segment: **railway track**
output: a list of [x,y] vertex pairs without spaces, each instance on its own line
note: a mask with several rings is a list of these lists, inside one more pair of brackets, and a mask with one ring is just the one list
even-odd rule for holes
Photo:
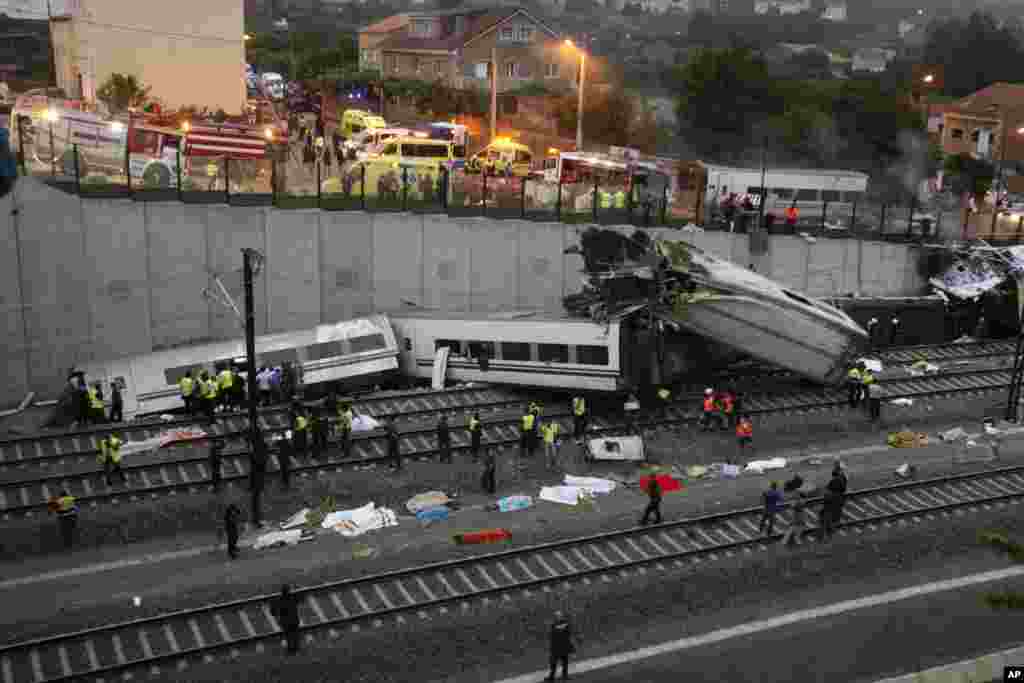
[[[50,498],[64,488],[84,505],[95,507],[102,503],[149,498],[185,491],[196,493],[208,487],[210,476],[205,450],[191,449],[185,457],[136,465],[125,459],[126,485],[108,486],[94,466],[86,472],[67,472],[0,483],[0,519],[6,520],[45,512]],[[884,382],[887,399],[903,398],[924,399],[953,395],[976,396],[1007,389],[1011,380],[1011,371],[984,371],[963,372]],[[755,395],[744,399],[743,412],[756,416],[844,408],[847,404],[846,391],[836,389],[818,388],[796,393]],[[334,443],[322,461],[299,455],[292,470],[299,475],[387,461],[385,436],[379,432],[354,436],[347,459]],[[428,459],[438,454],[434,427],[400,431],[400,449],[403,459]],[[483,420],[482,446],[486,447],[514,445],[519,441],[519,414]],[[245,479],[249,473],[248,453],[242,435],[230,437],[222,462],[223,480],[229,484]],[[668,405],[664,417],[639,423],[641,427],[654,427],[671,424],[694,424],[699,418],[698,405],[692,401]],[[558,421],[564,434],[572,430],[572,416],[567,406],[558,406],[542,414],[542,419]],[[452,452],[469,449],[469,435],[462,424],[452,424]],[[623,423],[617,419],[595,416],[589,426],[597,433],[622,429]],[[271,454],[268,469],[272,472],[279,467],[276,454]],[[283,425],[268,425],[268,431],[284,429]]]
[[[762,508],[751,508],[645,527],[631,528],[313,586],[297,591],[302,631],[311,639],[314,632],[338,638],[343,630],[357,630],[367,624],[382,627],[415,614],[424,619],[433,611],[481,600],[512,601],[512,595],[598,580],[609,582],[634,572],[683,568],[733,554],[763,552],[784,533],[792,518],[788,505],[777,517],[778,534],[765,538],[757,531]],[[227,652],[234,653],[281,638],[280,627],[270,610],[271,595],[262,595],[12,644],[0,647],[0,674],[4,683],[39,683],[116,677],[146,668],[157,674],[165,667],[185,668],[189,662]],[[862,534],[883,527],[962,513],[966,509],[983,509],[1019,503],[1024,496],[1024,466],[849,492],[838,534]],[[817,532],[813,521],[803,535],[810,536]],[[813,506],[821,503],[818,497],[808,503]]]

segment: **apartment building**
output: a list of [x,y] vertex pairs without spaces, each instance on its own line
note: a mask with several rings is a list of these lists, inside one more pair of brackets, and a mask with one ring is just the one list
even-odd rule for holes
[[475,9],[401,14],[392,16],[364,28],[359,31],[360,65],[363,69],[380,70],[385,77],[407,78],[442,82],[457,89],[484,88],[488,86],[487,65],[494,50],[497,55],[499,92],[507,92],[532,81],[546,81],[556,88],[574,88],[579,55],[575,49],[566,45],[558,32],[542,20],[521,8],[512,7],[499,9]]
[[1019,132],[1024,126],[1024,84],[995,83],[950,105],[941,105],[942,121],[938,131],[943,152],[948,155],[969,154],[976,157],[997,161],[1003,158],[1002,147],[1004,138],[1006,142],[1005,160],[1010,161],[1024,161],[1024,136]]

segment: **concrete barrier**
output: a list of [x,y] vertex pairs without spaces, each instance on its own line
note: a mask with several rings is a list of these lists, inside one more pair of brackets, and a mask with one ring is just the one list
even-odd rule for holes
[[[241,248],[256,248],[266,255],[265,267],[255,286],[255,314],[258,333],[301,328],[381,310],[401,309],[409,303],[450,311],[517,309],[559,311],[564,295],[580,290],[582,257],[563,253],[587,226],[440,215],[319,211],[77,198],[26,177],[0,205],[0,292],[7,322],[2,328],[5,400],[12,403],[31,390],[48,399],[60,392],[67,367],[91,359],[108,358],[241,335],[241,326],[231,310],[200,295],[217,272],[233,297],[242,306]],[[850,240],[806,240],[798,236],[771,236],[767,252],[752,257],[747,234],[654,229],[651,236],[685,241],[817,296],[839,296],[854,292],[892,296],[921,293],[925,284],[918,271],[919,253],[914,246]],[[628,235],[637,228],[622,225],[616,229]]]

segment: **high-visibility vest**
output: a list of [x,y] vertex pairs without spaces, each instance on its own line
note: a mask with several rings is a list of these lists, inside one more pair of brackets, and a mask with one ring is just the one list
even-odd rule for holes
[[478,431],[481,427],[481,422],[474,417],[470,417],[468,423],[468,428],[470,432]]
[[208,378],[205,383],[206,393],[206,398],[211,399],[215,399],[218,394],[218,383],[212,378]]
[[528,412],[532,413],[532,412],[536,411],[539,416],[541,410],[541,405],[535,402],[530,402],[528,406]]
[[296,417],[294,431],[305,431],[308,427],[308,421],[304,416],[300,415]]
[[614,194],[614,204],[615,208],[621,209],[626,207],[626,193],[620,190]]
[[579,416],[583,416],[586,410],[585,399],[581,397],[577,397],[573,399],[573,409],[574,415]]
[[662,388],[657,391],[658,398],[664,401],[669,401],[671,394],[669,390],[665,388]]
[[786,217],[788,221],[794,222],[798,219],[799,212],[798,208],[794,207],[791,207],[786,210]]
[[864,385],[869,385],[875,383],[875,378],[873,374],[869,371],[865,371],[862,376],[861,380]]
[[186,376],[182,378],[179,382],[180,393],[182,397],[191,397],[193,392],[194,383],[191,377]]
[[737,424],[736,431],[737,437],[752,437],[752,425],[749,421],[743,420]]
[[605,191],[601,190],[599,193],[599,204],[600,208],[611,208],[612,204],[612,199],[611,194]]
[[345,410],[340,412],[341,424],[342,428],[347,430],[351,430],[353,423],[354,416],[352,411],[350,410]]
[[847,380],[859,382],[862,378],[861,373],[858,368],[851,368],[847,374]]
[[104,404],[102,400],[100,400],[95,389],[88,389],[88,396],[91,408],[95,410],[101,410],[104,408]]
[[220,388],[226,390],[231,388],[233,383],[233,376],[230,370],[225,369],[220,372],[218,378],[218,383]]
[[731,414],[734,409],[734,399],[731,395],[727,395],[722,398],[724,410],[727,414]]
[[715,412],[715,400],[713,396],[709,396],[704,398],[703,404],[703,408],[704,412]]
[[558,435],[560,427],[558,423],[551,422],[546,424],[541,427],[542,432],[545,444],[554,444]]
[[522,432],[529,432],[533,430],[534,426],[535,417],[532,413],[528,413],[522,417]]
[[100,453],[97,461],[101,464],[105,463],[108,459],[115,464],[120,463],[122,458],[120,450],[122,443],[120,439],[114,436],[111,436],[100,440]]
[[57,498],[57,514],[60,516],[67,516],[75,514],[77,512],[76,505],[76,500],[74,496],[68,495]]

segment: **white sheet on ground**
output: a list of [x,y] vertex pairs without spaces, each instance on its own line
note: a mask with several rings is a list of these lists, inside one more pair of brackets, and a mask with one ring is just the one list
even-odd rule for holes
[[311,510],[307,507],[302,509],[280,524],[282,529],[288,529],[304,525],[306,521],[307,515]]
[[606,479],[591,477],[585,477],[575,476],[567,474],[564,479],[565,486],[582,488],[590,490],[593,494],[607,494],[612,492],[617,486],[616,482]]
[[874,373],[881,373],[883,370],[883,365],[881,361],[877,359],[867,358],[860,358],[858,362],[864,363],[865,367],[869,370]]
[[422,510],[434,507],[445,506],[449,501],[449,497],[446,493],[439,491],[430,491],[413,496],[407,501],[406,507],[410,513],[415,515]]
[[259,536],[252,547],[257,550],[278,545],[294,545],[300,542],[302,533],[302,529],[289,529],[291,530],[273,531]]
[[208,434],[201,429],[183,428],[185,429],[167,430],[151,438],[138,441],[126,441],[121,448],[122,456],[155,451],[160,448],[176,443],[207,438]]
[[748,471],[760,473],[766,470],[786,468],[786,459],[782,458],[773,458],[766,460],[755,460],[747,464],[746,469]]
[[376,529],[398,525],[397,515],[391,510],[387,508],[377,508],[373,502],[354,510],[338,511],[327,515],[322,525],[325,528],[334,530],[346,537],[355,537]]
[[352,431],[357,432],[372,431],[380,427],[380,422],[369,416],[363,415],[357,415],[353,417],[352,426]]
[[540,492],[539,499],[562,504],[573,505],[578,505],[583,490],[574,486],[552,486],[550,487],[543,487]]
[[913,406],[913,399],[907,398],[896,398],[888,402],[893,405],[908,406]]
[[590,456],[596,460],[609,460],[638,461],[644,459],[644,447],[642,439],[638,436],[617,436],[592,439],[587,444]]

